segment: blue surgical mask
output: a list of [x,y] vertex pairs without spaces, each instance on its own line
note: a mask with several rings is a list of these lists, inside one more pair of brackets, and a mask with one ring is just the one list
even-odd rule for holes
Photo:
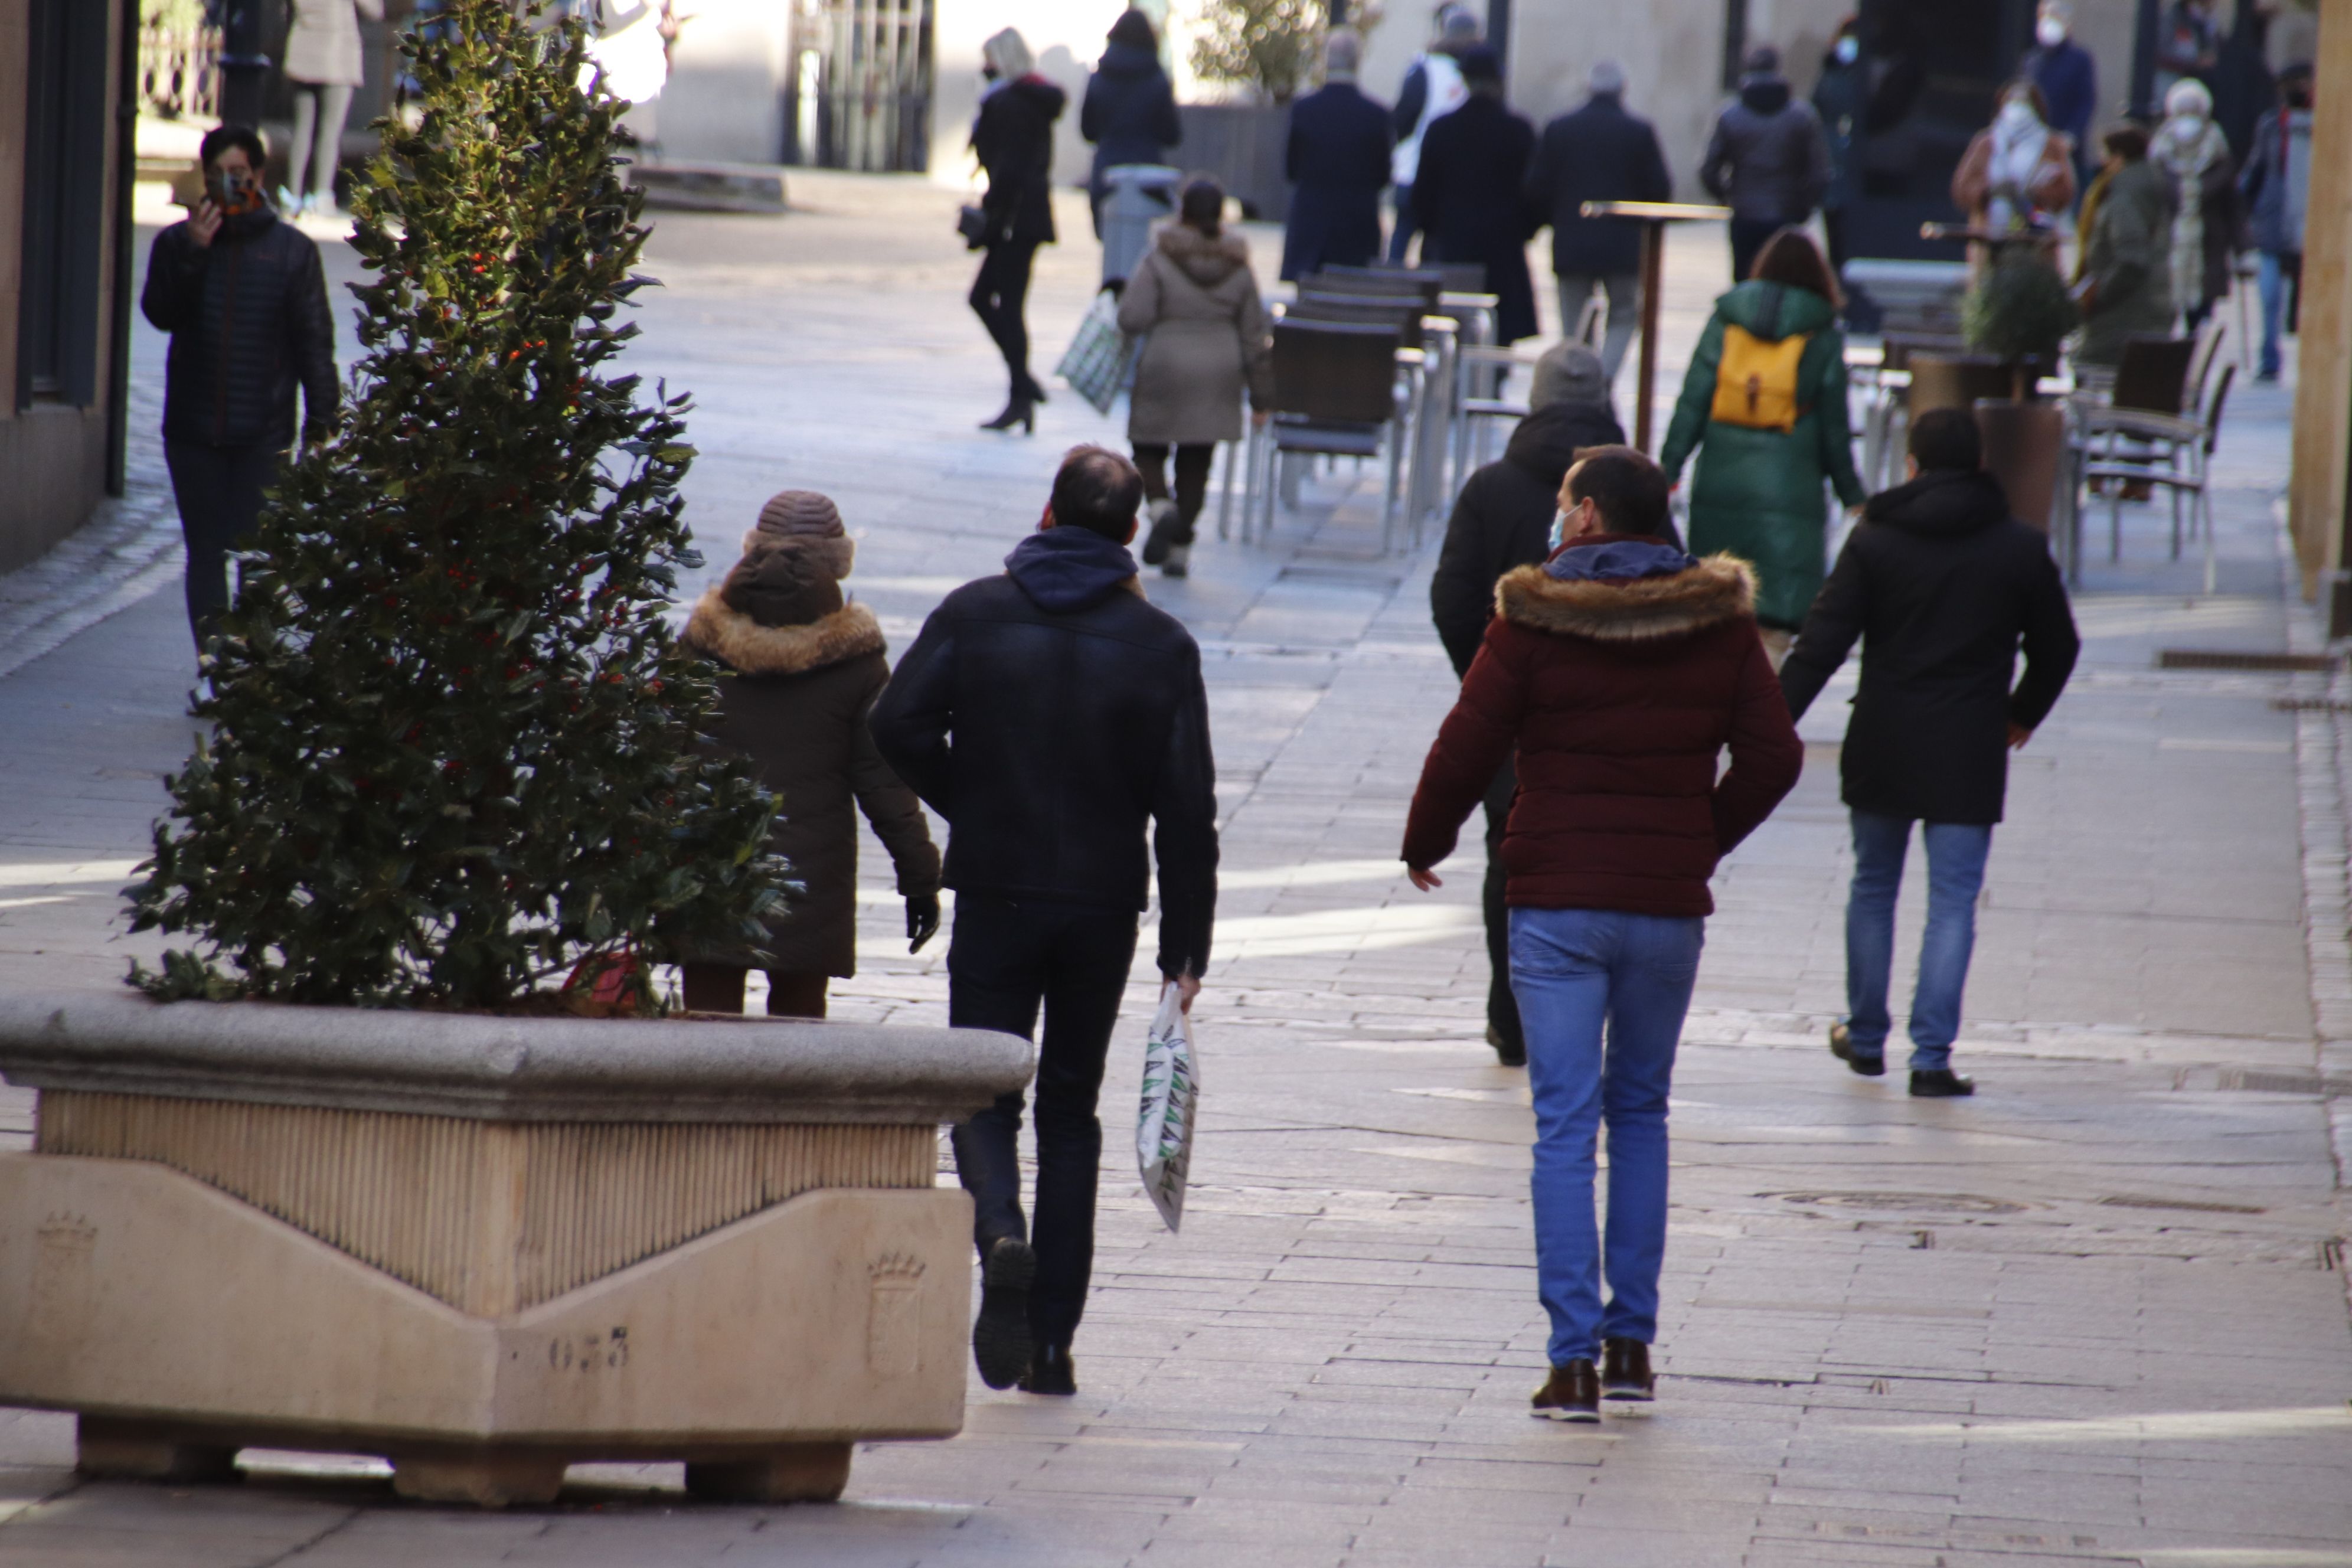
[[1548,552],[1558,551],[1566,541],[1570,521],[1569,515],[1566,511],[1556,508],[1555,514],[1550,526],[1548,542]]
[[1834,46],[1834,56],[1842,63],[1852,64],[1859,58],[1859,41],[1851,35],[1839,37]]

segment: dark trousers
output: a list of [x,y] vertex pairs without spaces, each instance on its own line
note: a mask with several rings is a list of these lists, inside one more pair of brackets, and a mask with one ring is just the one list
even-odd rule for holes
[[1509,912],[1506,902],[1507,877],[1501,855],[1502,841],[1516,787],[1515,767],[1507,761],[1493,780],[1485,801],[1486,864],[1482,891],[1484,921],[1490,965],[1487,1023],[1507,1044],[1521,1044],[1523,1033],[1517,1000],[1511,986],[1509,958]]
[[1393,222],[1386,255],[1391,263],[1402,263],[1406,258],[1407,251],[1417,230],[1417,222],[1412,206],[1411,184],[1400,184],[1393,187]]
[[[683,1004],[688,1011],[729,1014],[744,1012],[748,968],[740,965],[689,963],[681,965]],[[823,973],[772,971],[768,971],[769,990],[766,1011],[770,1016],[819,1018],[826,1017],[829,976]]]
[[1828,257],[1833,274],[1843,279],[1843,268],[1851,253],[1847,235],[1847,215],[1843,209],[1830,208],[1822,212],[1824,229],[1828,243]]
[[1024,1227],[1017,1148],[1024,1096],[1015,1089],[953,1130],[951,1140],[961,1182],[975,1201],[974,1237],[982,1254],[999,1237],[1028,1237],[1037,1255],[1029,1310],[1033,1338],[1040,1344],[1069,1345],[1084,1311],[1094,1249],[1093,1225],[1102,1135],[1096,1108],[1108,1047],[1134,954],[1139,918],[1133,910],[963,893],[957,900],[949,962],[950,1024],[1035,1037],[1041,1003],[1045,1020],[1035,1079],[1036,1184],[1033,1226]]
[[968,300],[1005,360],[1015,398],[1029,393],[1036,386],[1028,371],[1029,345],[1024,310],[1037,243],[1008,241],[987,246]]
[[[1193,541],[1195,522],[1203,509],[1216,447],[1213,443],[1180,445],[1174,447],[1174,499],[1177,504],[1177,521],[1169,542],[1189,544]],[[1155,501],[1171,496],[1165,468],[1171,448],[1165,444],[1136,443],[1133,457],[1141,476],[1147,499]]]
[[1728,222],[1729,241],[1735,285],[1748,279],[1758,255],[1770,237],[1787,225],[1776,220],[1745,218],[1735,216]]
[[213,639],[220,615],[230,605],[227,553],[252,531],[262,507],[265,489],[274,481],[285,448],[266,444],[218,447],[186,441],[166,441],[165,455],[183,525],[186,553],[185,600],[191,628],[200,651]]

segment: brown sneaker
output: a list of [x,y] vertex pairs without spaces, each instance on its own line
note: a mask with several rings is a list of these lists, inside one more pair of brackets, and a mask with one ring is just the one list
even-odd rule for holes
[[1601,1418],[1599,1381],[1592,1360],[1580,1358],[1552,1368],[1549,1379],[1531,1400],[1531,1413],[1535,1417],[1571,1423],[1597,1423]]
[[1602,1368],[1599,1377],[1603,1400],[1649,1403],[1655,1398],[1655,1377],[1650,1366],[1647,1343],[1629,1339],[1611,1338],[1604,1340]]

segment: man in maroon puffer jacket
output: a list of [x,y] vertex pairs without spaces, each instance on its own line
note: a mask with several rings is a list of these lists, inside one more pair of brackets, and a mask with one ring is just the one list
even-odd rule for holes
[[[1549,1317],[1551,1377],[1532,1401],[1537,1416],[1596,1422],[1601,1398],[1648,1401],[1667,1206],[1666,1108],[1674,1056],[1694,987],[1715,865],[1769,814],[1798,779],[1803,752],[1754,620],[1754,572],[1728,555],[1695,561],[1669,541],[1666,477],[1646,456],[1622,446],[1591,451],[1567,472],[1560,496],[1562,545],[1543,564],[1517,567],[1498,583],[1497,612],[1424,764],[1402,851],[1414,884],[1426,891],[1498,766],[1516,754],[1518,784],[1502,845],[1510,916],[1509,974],[1523,1022],[1537,1128],[1532,1188],[1541,1299]],[[1611,1169],[1604,1260],[1594,1231],[1594,1134],[1606,1116]],[[1717,779],[1717,757],[1727,746],[1732,765]],[[1611,1299],[1604,1312],[1600,1287],[1604,1266]]]

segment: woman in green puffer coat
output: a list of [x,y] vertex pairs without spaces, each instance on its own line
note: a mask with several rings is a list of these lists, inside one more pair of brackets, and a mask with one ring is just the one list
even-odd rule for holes
[[[1759,253],[1749,279],[1720,297],[1695,353],[1662,449],[1661,465],[1676,480],[1695,448],[1698,457],[1689,495],[1689,548],[1696,555],[1727,552],[1752,563],[1759,575],[1757,616],[1777,665],[1823,582],[1826,567],[1824,479],[1848,508],[1859,507],[1866,494],[1853,460],[1843,337],[1834,326],[1837,286],[1811,239],[1795,229],[1783,229]],[[1739,385],[1725,384],[1727,340],[1731,376]]]

